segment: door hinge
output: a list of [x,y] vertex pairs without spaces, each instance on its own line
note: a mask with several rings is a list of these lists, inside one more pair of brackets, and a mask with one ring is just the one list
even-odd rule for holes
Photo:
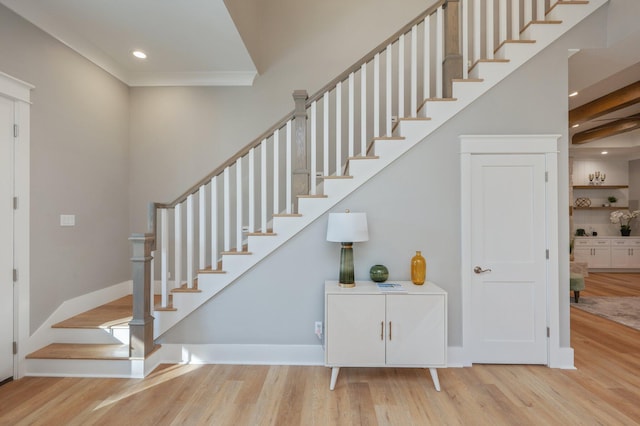
[[14,341],[13,344],[13,355],[16,355],[17,353],[17,342]]
[[18,281],[18,273],[17,269],[13,269],[13,281],[16,282]]
[[18,197],[13,197],[13,209],[16,210],[18,209]]
[[545,182],[548,182],[549,176],[549,175],[548,171],[545,171]]
[[14,127],[13,131],[14,135],[14,138],[18,138],[19,134],[19,126],[18,124],[14,124],[14,126],[12,127]]
[[546,258],[547,260],[550,259],[550,253],[549,249],[546,249]]
[[546,330],[547,332],[547,337],[550,337],[550,329],[548,326]]

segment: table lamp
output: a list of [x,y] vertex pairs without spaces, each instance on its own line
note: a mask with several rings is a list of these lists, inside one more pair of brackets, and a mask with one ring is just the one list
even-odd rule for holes
[[339,286],[348,288],[355,287],[353,255],[353,243],[367,241],[368,239],[368,230],[366,213],[353,213],[348,210],[344,213],[329,213],[326,240],[332,242],[341,242],[341,248],[339,282]]

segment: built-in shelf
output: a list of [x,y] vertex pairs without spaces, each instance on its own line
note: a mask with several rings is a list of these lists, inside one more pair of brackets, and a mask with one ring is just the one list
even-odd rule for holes
[[576,189],[625,189],[630,187],[627,185],[574,185],[573,188]]
[[573,207],[573,209],[578,210],[627,210],[630,208],[627,206],[595,206],[593,207]]

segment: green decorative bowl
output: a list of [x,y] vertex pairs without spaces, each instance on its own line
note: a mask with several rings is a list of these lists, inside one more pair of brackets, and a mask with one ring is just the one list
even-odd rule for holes
[[370,276],[372,281],[377,282],[383,282],[387,280],[389,275],[389,272],[386,266],[382,265],[375,265],[371,267],[370,272]]

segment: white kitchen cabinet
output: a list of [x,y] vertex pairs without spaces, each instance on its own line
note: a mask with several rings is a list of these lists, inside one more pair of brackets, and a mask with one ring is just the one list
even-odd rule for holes
[[636,237],[576,237],[574,247],[574,257],[576,262],[587,262],[589,269],[605,270],[608,269],[640,269],[640,238]]
[[608,239],[592,238],[590,239],[576,239],[574,247],[574,256],[576,261],[588,263],[589,268],[611,268],[611,253],[610,240]]
[[436,389],[440,390],[436,368],[446,368],[447,334],[447,293],[429,281],[420,287],[409,282],[400,282],[407,291],[403,293],[383,293],[373,282],[358,282],[354,288],[342,288],[334,281],[327,281],[325,285],[325,365],[332,368],[330,389],[333,390],[341,367],[408,367],[429,368]]
[[630,239],[620,238],[611,240],[611,268],[640,268],[640,239]]

